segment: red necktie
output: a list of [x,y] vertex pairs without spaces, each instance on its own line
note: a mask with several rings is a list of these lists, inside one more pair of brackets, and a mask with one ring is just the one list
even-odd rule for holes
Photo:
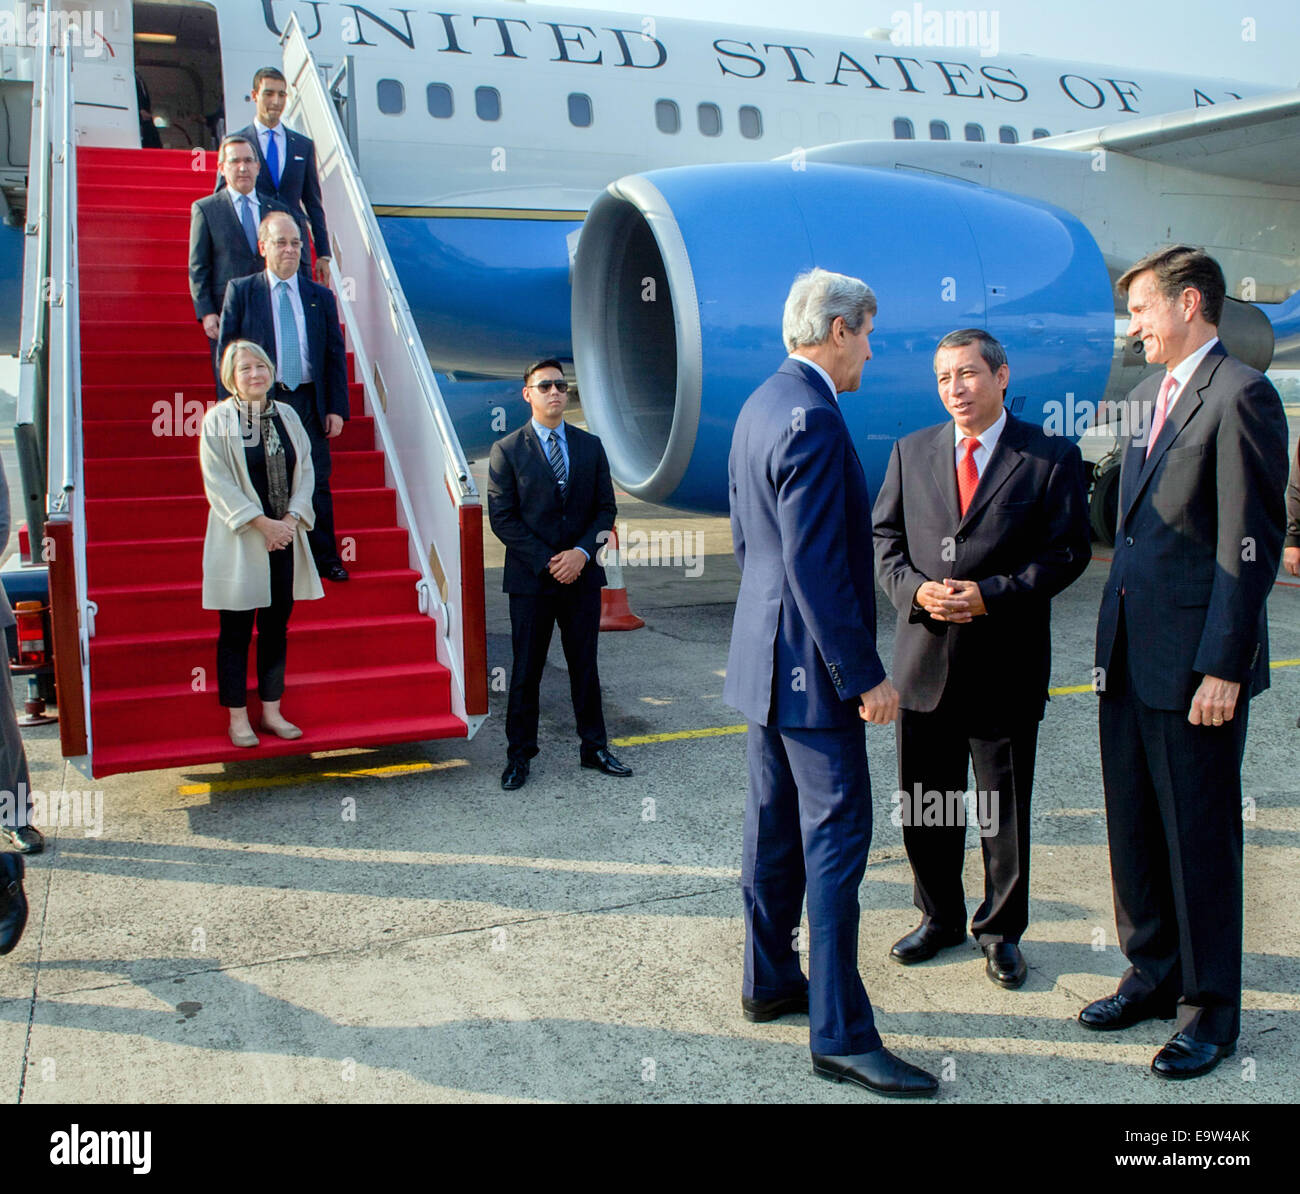
[[1178,383],[1172,373],[1168,373],[1162,383],[1160,389],[1146,449],[1146,455],[1148,459],[1156,440],[1166,420],[1170,395]]
[[964,446],[964,453],[957,467],[957,473],[960,513],[964,517],[970,505],[979,481],[979,474],[974,459],[974,452],[981,442],[975,436],[961,439],[959,446]]

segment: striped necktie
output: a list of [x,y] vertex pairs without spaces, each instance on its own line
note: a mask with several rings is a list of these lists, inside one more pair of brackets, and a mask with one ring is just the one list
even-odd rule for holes
[[281,281],[277,286],[281,336],[280,375],[281,384],[287,389],[292,390],[297,388],[301,380],[301,353],[297,325],[291,301],[287,282]]
[[1146,448],[1146,457],[1149,458],[1155,442],[1164,426],[1167,416],[1170,396],[1178,383],[1171,371],[1166,376],[1161,385]]
[[562,492],[567,488],[567,469],[565,465],[560,445],[558,432],[552,429],[549,440],[548,458],[554,472],[559,486]]

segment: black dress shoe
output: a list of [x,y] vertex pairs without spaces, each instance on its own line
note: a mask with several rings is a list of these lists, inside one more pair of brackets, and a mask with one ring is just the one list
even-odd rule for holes
[[45,841],[43,834],[33,826],[25,826],[17,829],[7,828],[0,830],[0,835],[21,854],[30,855],[41,853],[44,849]]
[[935,956],[941,949],[963,944],[966,940],[966,930],[947,930],[927,922],[897,941],[891,949],[890,956],[902,964],[909,965],[927,960]]
[[1105,1031],[1125,1029],[1149,1019],[1173,1019],[1174,1007],[1149,1000],[1139,1000],[1117,993],[1087,1005],[1078,1015],[1078,1022],[1089,1029]]
[[349,573],[339,562],[331,565],[325,566],[319,569],[320,575],[324,578],[334,582],[345,582],[349,580]]
[[770,999],[758,999],[742,996],[742,1007],[744,1018],[748,1021],[756,1023],[768,1022],[789,1014],[806,1014],[809,1010],[808,994],[805,990],[802,994]]
[[583,752],[581,756],[581,767],[596,769],[608,775],[619,777],[629,777],[633,775],[632,769],[623,764],[605,748],[589,753]]
[[0,955],[8,954],[16,945],[21,937],[28,917],[28,904],[23,888],[24,864],[20,856],[6,853],[0,856]]
[[1237,1047],[1235,1043],[1224,1045],[1198,1041],[1181,1032],[1175,1033],[1156,1055],[1151,1064],[1152,1072],[1160,1077],[1174,1080],[1194,1078],[1212,1071],[1221,1060],[1232,1055]]
[[986,973],[992,981],[1005,988],[1014,989],[1023,985],[1027,975],[1027,966],[1017,943],[1000,942],[983,945],[983,951],[986,957]]
[[938,1090],[938,1081],[933,1075],[898,1058],[883,1047],[870,1053],[849,1055],[812,1055],[813,1071],[817,1076],[836,1082],[849,1082],[889,1097],[923,1097],[932,1095]]
[[501,782],[502,789],[509,791],[517,790],[525,785],[529,772],[529,766],[527,762],[509,761],[502,775]]

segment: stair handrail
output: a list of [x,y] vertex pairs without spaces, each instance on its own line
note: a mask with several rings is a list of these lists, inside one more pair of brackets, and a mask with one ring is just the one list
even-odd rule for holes
[[77,227],[77,135],[71,47],[56,47],[49,36],[45,52],[52,55],[50,213],[49,433],[48,452],[47,532],[52,540],[50,583],[62,745],[65,757],[90,754],[93,748],[90,718],[89,638],[93,635],[93,605],[86,600],[87,582],[83,470]]
[[[398,500],[399,518],[408,531],[420,610],[437,621],[438,660],[451,672],[453,710],[473,735],[487,714],[486,633],[484,611],[480,498],[380,229],[336,107],[314,59],[296,14],[289,16],[281,40],[290,96],[282,120],[313,138],[330,227],[331,278],[370,411],[383,446],[387,473]],[[348,71],[347,84],[355,87],[354,72]],[[440,463],[442,486],[436,483]]]

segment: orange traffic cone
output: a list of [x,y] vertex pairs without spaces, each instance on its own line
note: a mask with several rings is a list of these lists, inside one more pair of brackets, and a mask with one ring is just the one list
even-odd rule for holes
[[600,631],[629,631],[644,627],[645,621],[630,611],[619,554],[617,532],[611,528],[604,565],[607,582],[601,593],[601,608]]

